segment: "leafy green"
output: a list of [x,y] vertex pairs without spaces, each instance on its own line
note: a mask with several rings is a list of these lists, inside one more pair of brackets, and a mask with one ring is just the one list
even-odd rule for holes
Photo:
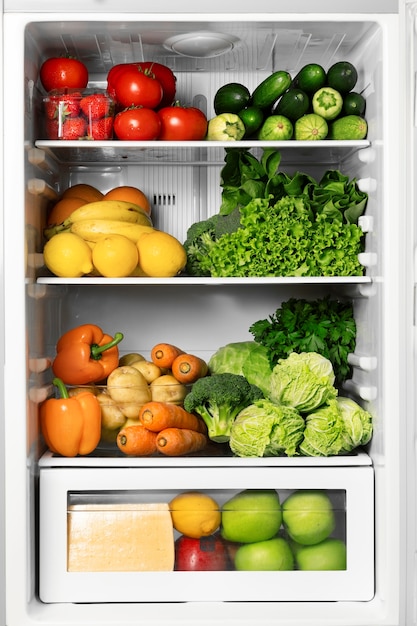
[[270,363],[272,367],[277,364],[279,359],[285,358],[292,352],[316,352],[329,359],[332,363],[337,383],[343,382],[350,374],[351,368],[348,362],[348,354],[354,352],[356,343],[356,324],[354,319],[352,302],[333,300],[328,296],[314,301],[292,298],[282,303],[280,307],[267,319],[260,320],[253,323],[249,329],[253,336],[255,341],[264,346],[268,350]]
[[353,400],[349,398],[339,396],[337,399],[338,406],[343,423],[342,439],[343,437],[342,452],[349,452],[358,446],[367,444],[371,438],[373,430],[371,414],[365,410]]
[[364,271],[358,260],[358,254],[362,249],[363,231],[354,224],[346,224],[338,219],[330,221],[320,216],[316,219],[302,197],[285,196],[272,205],[269,199],[256,198],[240,209],[240,228],[219,238],[206,243],[205,256],[199,260],[203,272],[214,277],[234,277],[302,276],[361,275]]
[[208,363],[209,371],[213,374],[225,373],[225,372],[242,375],[248,380],[248,382],[255,385],[261,389],[265,395],[269,392],[269,382],[272,370],[269,360],[269,352],[267,348],[254,341],[245,341],[241,342],[233,342],[221,347],[213,354]]
[[305,426],[305,421],[295,409],[277,405],[266,399],[261,399],[248,406],[239,413],[232,425],[229,444],[233,453],[241,457],[277,456],[281,455],[294,456],[298,446],[302,439]]
[[314,410],[337,396],[337,391],[334,386],[335,378],[331,362],[316,352],[309,352],[297,353],[293,352],[285,359],[280,359],[272,371],[270,382],[270,389],[268,399],[275,403],[295,408],[300,412],[309,412]]
[[306,424],[303,439],[299,447],[299,451],[302,455],[309,456],[332,456],[341,453],[343,445],[343,423],[336,399],[334,399],[306,416]]

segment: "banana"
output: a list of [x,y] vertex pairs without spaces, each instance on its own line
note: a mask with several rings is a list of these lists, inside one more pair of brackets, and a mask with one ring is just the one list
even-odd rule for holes
[[73,211],[69,217],[61,224],[65,228],[70,227],[75,223],[84,220],[114,220],[145,225],[152,226],[152,222],[149,216],[140,206],[133,203],[117,200],[101,200],[94,202],[88,203]]
[[92,242],[97,242],[102,236],[114,234],[122,234],[136,243],[143,233],[153,232],[154,228],[152,226],[134,223],[130,223],[118,220],[104,219],[96,219],[94,220],[81,220],[76,222],[71,225],[71,232],[75,233],[87,241]]

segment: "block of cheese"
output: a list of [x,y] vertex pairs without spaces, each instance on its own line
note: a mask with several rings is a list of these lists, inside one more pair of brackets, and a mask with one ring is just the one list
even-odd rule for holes
[[100,504],[72,505],[68,507],[67,540],[67,569],[71,572],[117,572],[140,571],[172,571],[174,567],[174,533],[171,515],[167,503],[124,503],[120,504]]

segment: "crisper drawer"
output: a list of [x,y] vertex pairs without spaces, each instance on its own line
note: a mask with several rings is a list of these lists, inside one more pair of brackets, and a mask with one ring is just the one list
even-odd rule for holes
[[288,601],[369,601],[374,595],[374,499],[372,467],[218,467],[40,468],[40,599],[46,603],[65,602]]

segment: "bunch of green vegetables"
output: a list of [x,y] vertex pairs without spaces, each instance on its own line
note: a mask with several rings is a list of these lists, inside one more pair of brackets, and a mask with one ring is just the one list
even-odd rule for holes
[[328,296],[314,300],[308,300],[300,298],[291,298],[283,303],[269,318],[254,322],[249,329],[253,336],[255,341],[266,348],[271,367],[277,364],[279,359],[287,357],[291,352],[317,352],[329,359],[333,366],[337,384],[341,384],[351,374],[351,368],[348,361],[348,354],[354,352],[356,344],[356,326],[352,303],[348,301],[332,299]]
[[228,149],[221,174],[222,202],[219,213],[190,227],[184,244],[187,254],[187,273],[196,276],[231,277],[268,276],[333,276],[361,275],[364,271],[358,260],[358,254],[363,248],[363,232],[356,223],[366,208],[367,194],[359,190],[355,181],[335,170],[328,170],[319,182],[310,176],[299,172],[292,176],[278,171],[281,157],[278,151],[271,149],[264,150],[260,161],[246,149]]

